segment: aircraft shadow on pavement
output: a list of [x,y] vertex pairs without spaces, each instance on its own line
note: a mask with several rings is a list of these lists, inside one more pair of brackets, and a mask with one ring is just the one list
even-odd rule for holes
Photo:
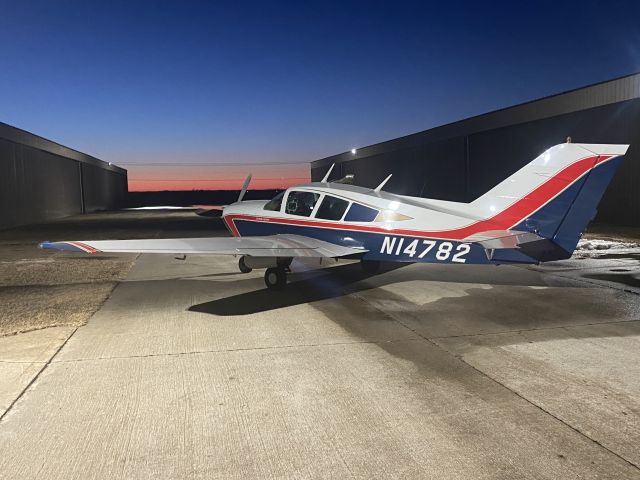
[[[434,338],[471,334],[502,333],[536,330],[535,342],[555,339],[600,337],[604,333],[597,327],[612,322],[621,325],[614,331],[608,329],[605,334],[609,336],[625,336],[638,334],[626,300],[612,290],[604,289],[605,295],[594,294],[592,285],[573,285],[569,288],[528,288],[549,286],[546,279],[536,272],[525,270],[525,276],[507,270],[478,269],[470,280],[464,269],[452,269],[449,273],[445,268],[403,269],[408,265],[396,264],[374,275],[362,272],[359,264],[349,264],[297,275],[303,279],[291,282],[284,291],[275,292],[263,288],[194,305],[187,310],[219,316],[239,316],[264,312],[318,301],[314,306],[340,326],[363,338],[367,338],[367,323],[361,324],[345,318],[340,305],[321,301],[407,281],[417,281],[467,284],[461,286],[464,294],[434,298],[423,304],[415,303],[392,290],[382,289],[375,293],[375,299],[394,308],[401,306],[407,321],[423,335]],[[483,345],[501,346],[523,341],[520,336],[496,335],[489,338],[482,336]],[[383,346],[397,356],[405,358],[401,347]],[[588,329],[567,330],[563,327],[579,327],[586,325]],[[260,279],[253,277],[253,285]],[[430,288],[426,282],[424,288]]]
[[376,273],[365,273],[357,262],[312,272],[313,276],[290,282],[283,291],[273,291],[266,288],[227,297],[191,306],[188,310],[190,311],[223,316],[244,315],[258,313],[301,304],[339,297],[346,294],[366,289],[374,288],[375,286],[360,282],[406,266],[408,264],[390,264],[383,267]]
[[[492,267],[476,268],[473,274],[464,266],[432,266],[425,268],[403,269],[412,264],[392,263],[384,265],[379,272],[372,274],[363,272],[358,262],[305,273],[292,275],[291,281],[283,291],[272,291],[265,288],[234,295],[191,306],[190,311],[222,316],[244,315],[257,313],[334,298],[399,282],[416,281],[430,281],[460,283],[471,283],[512,286],[549,286],[540,273],[521,269],[516,270],[520,276],[514,276],[512,271],[501,274]],[[297,281],[295,276],[304,277]],[[403,268],[401,272],[393,272]]]

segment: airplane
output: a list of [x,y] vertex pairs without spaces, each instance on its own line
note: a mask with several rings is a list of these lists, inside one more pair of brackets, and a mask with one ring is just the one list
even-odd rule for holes
[[238,201],[222,208],[220,216],[233,237],[41,242],[40,248],[85,253],[158,253],[239,256],[238,267],[243,272],[265,268],[264,281],[269,289],[280,290],[285,287],[292,259],[314,260],[321,264],[330,259],[359,259],[365,271],[375,273],[381,262],[468,264],[532,264],[570,258],[582,234],[596,213],[598,204],[628,148],[622,145],[563,143],[553,146],[519,170],[473,201],[464,203],[393,194],[382,190],[392,175],[387,176],[376,188],[367,188],[346,182],[329,182],[332,166],[321,181],[291,187],[269,201],[242,201],[248,185],[246,181]]

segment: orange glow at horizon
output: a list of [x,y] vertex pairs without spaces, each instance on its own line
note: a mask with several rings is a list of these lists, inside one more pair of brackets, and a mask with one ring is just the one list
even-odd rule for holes
[[310,182],[310,164],[301,164],[271,165],[248,165],[244,166],[234,165],[180,165],[176,164],[166,165],[136,165],[128,168],[128,181],[129,191],[135,192],[150,191],[219,190],[239,190],[248,174],[252,173],[252,179],[249,188],[253,190],[284,189],[290,186]]

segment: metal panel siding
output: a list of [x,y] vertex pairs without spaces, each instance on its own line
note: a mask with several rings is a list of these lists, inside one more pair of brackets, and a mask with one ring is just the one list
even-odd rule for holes
[[119,173],[106,170],[87,164],[82,164],[82,170],[84,189],[84,196],[85,212],[91,212],[101,210],[117,209],[124,204],[127,190],[126,187],[126,176]]
[[[83,197],[89,202],[87,211],[116,208],[122,204],[127,190],[127,171],[88,156],[90,160],[82,161],[60,155],[52,152],[69,153],[71,157],[81,157],[85,155],[62,146],[45,150],[37,148],[33,145],[47,146],[48,141],[35,136],[29,138],[29,133],[0,124],[0,187],[0,228],[39,222],[83,212]],[[2,138],[2,134],[8,132],[11,138]],[[23,139],[27,144],[14,141]]]
[[1,207],[0,220],[0,229],[16,225],[33,223],[76,213],[80,213],[80,188],[78,163],[54,155],[0,139],[0,203]]
[[385,189],[391,192],[457,201],[470,201],[482,194],[530,161],[550,146],[564,141],[570,135],[574,142],[595,143],[629,143],[631,147],[599,206],[598,222],[622,225],[640,225],[640,190],[636,185],[640,176],[640,73],[630,76],[482,115],[382,143],[359,149],[355,156],[348,152],[312,162],[312,180],[320,180],[332,162],[337,162],[332,179],[350,172],[355,174],[356,184],[373,187],[389,173],[395,174]]
[[[480,115],[395,139],[358,149],[356,158],[362,158],[387,152],[465,135],[551,117],[632,99],[640,98],[640,73],[624,77],[555,95]],[[349,161],[353,158],[350,151],[318,160],[312,163],[312,169],[338,162]]]
[[634,184],[640,176],[640,156],[638,150],[640,141],[640,98],[619,103],[572,113],[556,117],[475,134],[469,137],[469,156],[471,187],[467,201],[473,200],[519,169],[549,147],[562,142],[570,135],[575,143],[629,143],[631,147],[601,202],[597,218],[599,222],[626,225],[640,225],[640,192]]

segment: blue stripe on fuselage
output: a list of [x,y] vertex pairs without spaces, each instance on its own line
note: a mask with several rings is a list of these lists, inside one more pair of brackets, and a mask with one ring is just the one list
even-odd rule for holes
[[390,234],[340,230],[298,225],[292,225],[237,219],[233,222],[242,236],[265,236],[279,234],[292,234],[305,236],[344,246],[368,249],[363,258],[370,260],[401,262],[450,263],[482,264],[503,263],[536,263],[533,259],[516,251],[508,258],[502,258],[498,261],[492,261],[488,259],[484,248],[478,245],[450,240],[429,239]]

